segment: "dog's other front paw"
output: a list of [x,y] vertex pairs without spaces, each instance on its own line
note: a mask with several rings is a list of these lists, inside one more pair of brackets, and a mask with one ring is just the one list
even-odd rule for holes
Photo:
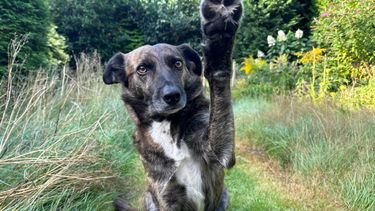
[[241,0],[202,0],[201,5],[202,27],[205,38],[212,39],[222,39],[229,38],[233,37],[239,26],[239,23],[243,12],[243,8]]

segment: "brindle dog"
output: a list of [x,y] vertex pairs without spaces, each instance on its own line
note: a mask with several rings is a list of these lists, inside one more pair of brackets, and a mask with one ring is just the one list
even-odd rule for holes
[[[225,210],[229,202],[229,196],[224,187],[223,181],[225,168],[230,168],[235,164],[234,145],[234,125],[231,98],[230,81],[232,73],[232,52],[234,41],[234,37],[239,26],[243,6],[240,0],[203,0],[201,4],[201,12],[203,39],[204,65],[204,76],[208,80],[210,88],[210,101],[204,97],[202,82],[202,65],[199,55],[189,46],[185,44],[177,46],[165,44],[149,45],[141,47],[127,54],[119,53],[112,57],[106,66],[103,79],[106,84],[122,83],[123,87],[123,100],[129,113],[137,127],[134,137],[134,143],[141,156],[148,179],[148,188],[144,197],[144,205],[146,210],[155,210],[168,211],[183,210],[187,211],[198,210]],[[119,200],[115,205],[117,210],[134,210]]]

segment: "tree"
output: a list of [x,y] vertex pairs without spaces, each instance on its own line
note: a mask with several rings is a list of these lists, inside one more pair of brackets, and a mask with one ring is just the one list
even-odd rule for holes
[[189,43],[196,48],[200,48],[200,41],[201,35],[199,13],[199,0],[187,0],[183,1],[171,0],[147,0],[142,3],[141,12],[134,12],[139,27],[144,35],[146,43],[153,44],[162,42],[177,45],[183,43]]
[[58,27],[58,32],[67,38],[68,50],[71,55],[75,55],[84,52],[88,53],[98,51],[104,60],[108,59],[115,53],[119,51],[127,52],[143,44],[143,39],[142,35],[138,29],[136,24],[132,18],[131,9],[131,3],[137,3],[132,0],[83,0],[79,1],[71,0],[54,0],[51,7],[55,22]]
[[[23,35],[27,35],[27,42],[21,51],[18,56],[18,62],[24,62],[23,70],[34,69],[59,62],[66,59],[63,53],[64,44],[63,38],[57,34],[51,21],[48,9],[48,1],[44,0],[1,0],[0,5],[0,75],[4,74],[6,69],[8,54],[7,56],[9,42],[17,36]],[[51,50],[60,51],[59,55],[56,54]],[[60,41],[60,45],[58,48],[55,44]],[[55,39],[49,39],[52,35]]]

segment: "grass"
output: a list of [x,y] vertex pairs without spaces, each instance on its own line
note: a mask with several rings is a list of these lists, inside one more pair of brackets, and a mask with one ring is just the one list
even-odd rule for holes
[[53,73],[39,73],[28,79],[19,88],[10,80],[2,85],[2,90],[7,90],[1,96],[0,102],[4,102],[0,107],[1,112],[0,131],[0,209],[9,210],[42,210],[46,209],[79,210],[101,210],[110,207],[114,198],[121,193],[126,192],[131,193],[126,197],[130,199],[138,198],[140,191],[136,192],[143,185],[143,174],[138,158],[133,150],[131,134],[134,127],[125,113],[116,89],[103,86],[100,80],[99,74],[92,71],[101,69],[98,57],[88,57],[82,56],[78,62],[79,66],[74,75],[65,74],[70,70],[63,71],[60,75]]
[[[278,98],[265,105],[262,111],[247,118],[243,118],[239,130],[239,135],[245,137],[257,146],[263,149],[283,167],[306,178],[306,185],[310,184],[320,187],[327,187],[333,195],[344,203],[347,208],[355,210],[375,210],[375,112],[364,110],[353,112],[343,110],[328,104],[316,105],[291,99]],[[247,105],[252,103],[249,99]],[[246,105],[246,100],[241,103]]]
[[[41,71],[20,82],[15,83],[10,71],[9,80],[0,83],[0,153],[0,210],[112,210],[112,200],[120,195],[135,207],[141,207],[142,195],[146,181],[140,160],[132,145],[132,134],[134,126],[127,115],[120,97],[120,87],[103,85],[100,74],[102,68],[97,55],[80,57],[77,62],[77,69],[73,71],[66,69],[48,73]],[[328,106],[316,106],[291,100],[253,98],[247,99],[243,97],[236,99],[234,110],[236,118],[237,146],[237,165],[227,173],[225,183],[231,194],[231,210],[284,210],[288,209],[307,210],[335,209],[344,203],[344,209],[374,209],[375,169],[374,152],[375,122],[374,113],[370,111],[347,112]]]
[[290,209],[294,207],[295,205],[286,200],[277,192],[272,189],[272,185],[264,182],[260,177],[258,173],[256,168],[250,167],[249,169],[249,161],[239,159],[235,167],[231,170],[226,172],[226,176],[225,183],[229,190],[231,199],[231,203],[230,210],[281,210]]

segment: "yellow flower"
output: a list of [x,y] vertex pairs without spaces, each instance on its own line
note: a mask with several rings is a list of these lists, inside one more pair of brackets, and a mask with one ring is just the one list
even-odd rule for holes
[[255,59],[255,64],[258,66],[262,66],[266,64],[267,64],[266,60],[265,60],[261,58],[257,58],[259,59]]
[[301,53],[296,53],[295,55],[300,58],[299,59],[298,61],[303,64],[308,63],[317,62],[321,61],[323,57],[323,53],[325,52],[325,49],[319,48],[313,48],[313,49],[307,52]]
[[246,75],[247,75],[253,72],[254,70],[254,66],[255,62],[253,58],[251,56],[249,57],[244,59],[244,62],[243,60],[242,65],[243,65],[240,70],[244,71]]

